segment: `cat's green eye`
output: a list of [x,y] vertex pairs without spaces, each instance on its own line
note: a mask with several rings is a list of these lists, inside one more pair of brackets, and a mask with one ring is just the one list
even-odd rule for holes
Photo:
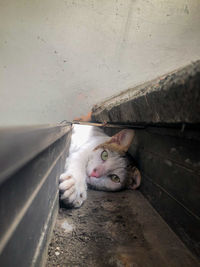
[[108,153],[105,149],[101,154],[101,159],[104,161],[106,161],[108,157]]
[[113,174],[111,175],[110,176],[111,180],[116,183],[120,183],[120,179],[117,175]]

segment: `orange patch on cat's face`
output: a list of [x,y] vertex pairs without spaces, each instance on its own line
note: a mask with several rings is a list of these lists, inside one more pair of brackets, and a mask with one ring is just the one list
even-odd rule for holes
[[122,130],[113,136],[107,141],[104,143],[97,146],[94,150],[97,150],[98,148],[107,149],[111,151],[113,151],[119,153],[120,155],[124,155],[128,150],[128,149],[130,146],[134,136],[134,132],[133,130],[125,129],[123,130]]

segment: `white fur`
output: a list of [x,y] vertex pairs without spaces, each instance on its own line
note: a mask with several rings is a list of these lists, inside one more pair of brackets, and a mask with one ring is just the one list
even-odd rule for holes
[[[117,152],[109,151],[107,150],[108,154],[108,158],[105,162],[101,158],[101,154],[103,150],[100,148],[94,151],[97,146],[105,142],[110,139],[100,128],[89,126],[84,126],[74,125],[72,135],[71,143],[69,152],[69,156],[66,161],[65,171],[60,177],[60,183],[59,187],[61,194],[61,199],[67,204],[69,204],[74,207],[80,207],[87,197],[87,184],[98,190],[115,191],[119,190],[123,188],[126,174],[126,170],[125,169],[127,162],[125,158],[120,156]],[[120,183],[113,182],[110,178],[109,174],[114,174],[120,176]],[[94,177],[89,177],[94,169],[98,169],[102,176],[98,178]]]

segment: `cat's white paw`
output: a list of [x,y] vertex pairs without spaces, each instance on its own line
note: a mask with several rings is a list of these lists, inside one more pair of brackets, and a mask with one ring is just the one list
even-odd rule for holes
[[71,174],[67,173],[65,173],[61,174],[59,181],[60,182],[59,187],[59,188],[61,195],[60,197],[63,202],[67,205],[73,206],[73,207],[77,208],[81,206],[86,199],[87,197],[87,191],[86,184],[78,182]]

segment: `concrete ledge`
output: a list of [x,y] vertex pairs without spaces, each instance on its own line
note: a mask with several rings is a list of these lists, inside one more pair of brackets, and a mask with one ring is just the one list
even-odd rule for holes
[[[108,122],[114,124],[125,124],[129,126],[144,126],[143,129],[136,128],[133,143],[129,151],[137,163],[142,175],[142,185],[140,189],[144,195],[174,231],[193,253],[200,257],[200,167],[200,135],[199,131],[200,127],[200,60],[185,67],[147,83],[125,91],[93,107],[92,118],[94,122]],[[105,128],[106,133],[114,134],[117,130],[113,129]]]
[[127,90],[105,101],[94,106],[92,115],[93,121],[99,122],[108,121],[106,122],[133,124],[161,124],[172,123],[170,124],[179,123],[200,123],[200,61],[196,61],[196,62],[158,78],[149,82]]

